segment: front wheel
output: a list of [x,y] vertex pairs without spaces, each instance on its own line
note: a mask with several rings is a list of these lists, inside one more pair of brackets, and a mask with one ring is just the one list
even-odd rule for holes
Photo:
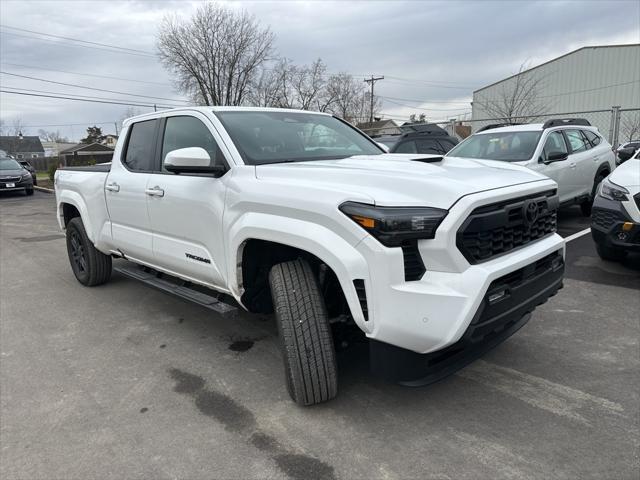
[[97,250],[88,237],[80,217],[75,217],[70,220],[66,229],[66,240],[68,255],[73,272],[78,281],[85,286],[95,286],[107,282],[110,278],[112,270],[112,260],[110,256],[104,254]]
[[273,302],[283,354],[287,386],[290,396],[296,403],[306,406],[328,401],[337,395],[337,369],[334,346],[326,307],[315,276],[308,262],[300,259],[274,265],[270,272],[269,278]]
[[29,196],[33,195],[34,193],[34,189],[32,188],[26,188],[25,191],[26,195]]

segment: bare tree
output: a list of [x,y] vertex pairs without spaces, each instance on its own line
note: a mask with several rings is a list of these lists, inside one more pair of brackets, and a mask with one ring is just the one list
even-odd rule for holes
[[621,123],[621,128],[620,130],[622,138],[628,141],[636,140],[640,135],[640,113],[636,113],[635,115],[630,115],[625,118]]
[[26,128],[21,118],[20,117],[16,117],[12,120],[12,124],[10,128],[9,130],[8,128],[9,133],[15,136],[22,134],[24,135],[26,132]]
[[305,110],[309,110],[316,107],[317,101],[325,86],[326,82],[325,80],[326,66],[321,59],[318,59],[310,65],[306,65],[299,67],[294,67],[291,81],[293,90],[296,97],[296,107]]
[[540,94],[544,81],[544,77],[537,76],[537,73],[525,72],[528,68],[524,62],[520,67],[518,73],[510,79],[504,82],[496,97],[494,98],[486,98],[477,102],[482,107],[489,117],[509,123],[512,123],[525,118],[533,119],[547,112],[547,106],[545,102],[541,100]]
[[[361,82],[355,81],[351,75],[346,73],[339,73],[328,78],[325,94],[325,100],[326,106],[325,111],[329,111],[342,118],[348,121],[355,122],[368,116],[370,106],[369,101],[369,94],[365,91],[365,87]],[[379,100],[374,101],[374,113],[379,107]]]
[[267,60],[271,52],[274,36],[268,27],[263,28],[256,19],[245,11],[237,12],[229,8],[212,3],[205,3],[199,7],[189,20],[183,20],[175,16],[166,16],[163,21],[159,30],[157,44],[161,61],[177,78],[176,84],[178,88],[196,101],[209,105],[241,105],[245,99],[261,65]]
[[38,135],[40,139],[46,142],[67,143],[69,139],[61,135],[59,130],[55,131],[47,131],[43,129],[38,129]]

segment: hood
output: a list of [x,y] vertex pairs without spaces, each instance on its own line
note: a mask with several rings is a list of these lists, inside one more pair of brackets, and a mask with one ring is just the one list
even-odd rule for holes
[[18,169],[4,170],[0,170],[0,178],[7,177],[14,177],[23,175],[27,173],[29,173],[26,169],[22,168]]
[[629,159],[616,168],[610,176],[608,177],[610,181],[620,186],[627,187],[631,187],[640,186],[640,159]]
[[378,206],[399,206],[426,205],[447,209],[463,196],[483,191],[549,179],[527,168],[497,161],[465,159],[432,155],[400,154],[385,154],[369,156],[357,156],[336,160],[325,160],[261,165],[256,167],[256,177],[262,180],[295,181],[298,186],[310,185],[317,187],[319,182],[325,182],[331,190],[339,189],[352,194],[358,194],[372,198]]

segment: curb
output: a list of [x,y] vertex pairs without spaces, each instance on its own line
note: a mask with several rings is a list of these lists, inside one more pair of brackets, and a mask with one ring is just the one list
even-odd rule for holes
[[36,190],[48,193],[55,193],[55,190],[42,187],[36,186],[32,187]]

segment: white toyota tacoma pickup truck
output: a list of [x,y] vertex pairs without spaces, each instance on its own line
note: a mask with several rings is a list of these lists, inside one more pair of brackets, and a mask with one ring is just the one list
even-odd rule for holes
[[499,161],[446,158],[432,155],[386,154],[380,146],[346,122],[326,114],[290,110],[229,107],[200,107],[171,110],[136,117],[126,121],[110,165],[58,169],[55,184],[59,224],[66,233],[69,258],[75,278],[86,287],[102,284],[110,278],[113,258],[120,258],[115,267],[121,273],[223,313],[240,306],[250,312],[274,312],[280,335],[288,390],[293,400],[304,406],[326,401],[337,395],[337,368],[333,334],[351,324],[369,337],[371,369],[387,378],[412,386],[433,382],[460,368],[519,329],[528,320],[533,309],[561,289],[564,266],[564,242],[556,232],[557,183],[529,169]]

